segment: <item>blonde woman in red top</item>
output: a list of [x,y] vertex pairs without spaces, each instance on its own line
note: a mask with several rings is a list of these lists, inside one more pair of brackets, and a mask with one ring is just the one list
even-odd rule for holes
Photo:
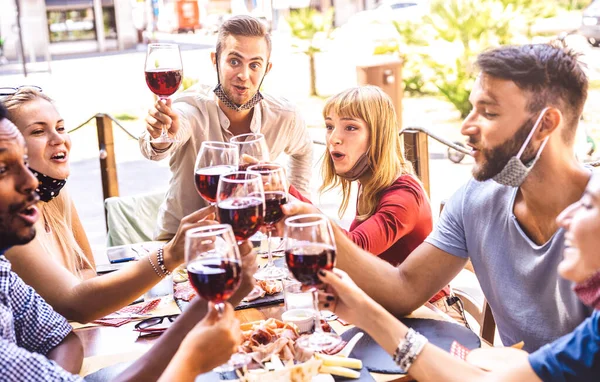
[[[327,147],[323,160],[322,171],[324,182],[320,188],[321,192],[341,187],[342,201],[338,212],[342,217],[350,201],[351,185],[356,180],[359,184],[358,199],[356,203],[356,216],[347,234],[358,246],[394,265],[402,263],[413,250],[422,243],[432,230],[432,214],[429,200],[419,179],[415,176],[411,164],[403,157],[397,116],[391,99],[380,88],[373,86],[361,86],[346,90],[330,98],[324,107],[323,114],[327,131]],[[284,211],[291,215],[314,211],[316,207],[306,204],[294,203],[287,206]],[[450,295],[447,287],[430,300],[450,314],[446,298]],[[289,193],[304,202],[311,203],[292,188]]]

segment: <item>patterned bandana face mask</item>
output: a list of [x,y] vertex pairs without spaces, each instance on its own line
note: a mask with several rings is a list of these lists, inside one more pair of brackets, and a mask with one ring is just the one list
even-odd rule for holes
[[[226,94],[220,81],[220,73],[218,63],[219,59],[217,55],[216,60],[216,65],[218,80],[218,84],[213,91],[219,99],[225,105],[229,108],[233,110],[238,112],[251,109],[257,104],[264,98],[260,92],[261,91],[257,91],[255,95],[247,102],[241,105],[236,104],[232,101],[229,98]],[[266,75],[266,72],[258,87],[259,90]],[[268,68],[268,61],[267,66]]]
[[521,186],[539,158],[549,138],[549,136],[543,141],[534,159],[526,164],[523,163],[520,158],[541,121],[548,108],[544,108],[522,146],[516,156],[511,157],[510,159],[499,173],[493,177],[493,180],[498,183],[506,186],[515,187]]
[[30,171],[35,175],[39,182],[38,188],[36,190],[40,197],[40,200],[44,202],[48,202],[58,196],[61,190],[66,184],[66,179],[61,180],[50,177],[35,170],[30,167]]
[[225,93],[221,84],[220,83],[215,87],[214,92],[217,96],[221,102],[229,108],[238,112],[251,109],[263,99],[262,95],[259,90],[248,102],[241,105],[237,105],[230,100]]

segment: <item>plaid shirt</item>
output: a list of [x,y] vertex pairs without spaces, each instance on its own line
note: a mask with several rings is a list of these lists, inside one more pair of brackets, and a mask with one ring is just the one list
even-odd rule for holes
[[47,354],[63,340],[72,330],[66,319],[57,313],[30,287],[12,271],[9,261],[2,255],[4,251],[0,250],[0,381],[83,381],[80,377],[69,373],[63,369],[56,363],[46,358]]

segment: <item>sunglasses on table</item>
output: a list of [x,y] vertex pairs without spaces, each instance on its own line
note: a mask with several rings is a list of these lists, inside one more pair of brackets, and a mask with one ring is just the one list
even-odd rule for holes
[[166,327],[161,327],[159,328],[155,327],[163,323],[166,318],[169,324],[175,321],[179,314],[174,314],[172,315],[163,316],[157,317],[153,317],[145,319],[141,321],[134,326],[135,330],[142,332],[147,331],[151,332],[154,331],[163,331],[167,329]]

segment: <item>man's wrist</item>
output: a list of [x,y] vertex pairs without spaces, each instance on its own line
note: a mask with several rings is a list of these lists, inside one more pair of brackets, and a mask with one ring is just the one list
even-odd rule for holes
[[172,142],[170,143],[157,143],[157,144],[150,142],[151,148],[157,153],[163,153],[169,150],[173,144]]

